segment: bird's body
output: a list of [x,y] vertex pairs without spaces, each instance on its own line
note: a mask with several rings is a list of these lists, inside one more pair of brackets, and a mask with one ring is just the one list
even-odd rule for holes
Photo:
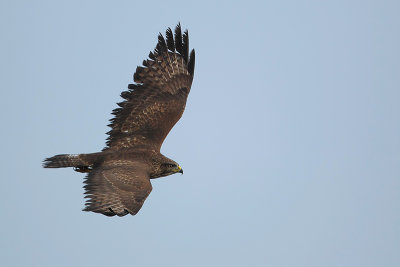
[[102,152],[72,155],[67,154],[59,155],[44,160],[44,167],[50,168],[73,167],[75,171],[88,173],[85,182],[86,206],[84,210],[96,212],[109,216],[130,214],[135,215],[140,209],[152,189],[150,179],[166,176],[178,172],[183,173],[182,168],[174,161],[164,156],[160,152],[161,145],[171,129],[181,117],[186,105],[186,100],[192,84],[194,68],[194,50],[189,54],[189,41],[187,31],[182,34],[179,23],[175,30],[175,37],[169,28],[166,33],[166,41],[160,33],[155,51],[149,53],[149,59],[143,62],[143,67],[138,67],[134,75],[135,84],[129,84],[128,89],[120,95],[126,100],[117,104],[121,107],[113,111],[114,117],[111,121],[107,145]]

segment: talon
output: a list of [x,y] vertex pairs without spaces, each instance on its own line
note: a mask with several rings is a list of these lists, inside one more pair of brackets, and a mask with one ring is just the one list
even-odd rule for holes
[[74,170],[74,171],[83,173],[87,173],[91,171],[93,169],[89,166],[77,166],[73,168]]

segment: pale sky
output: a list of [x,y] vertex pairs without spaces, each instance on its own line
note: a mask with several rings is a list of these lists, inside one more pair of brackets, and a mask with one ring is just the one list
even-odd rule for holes
[[[2,266],[277,266],[309,267],[400,266],[400,15],[400,1],[218,1],[147,1],[73,1],[1,1],[0,6],[0,34],[1,127],[2,152],[0,157],[3,175],[0,181],[1,235],[0,239]],[[158,33],[176,25],[178,21],[189,30],[190,46],[196,49],[195,77],[184,115],[166,139],[162,152],[182,165],[185,175],[174,175],[152,181],[153,190],[137,216],[109,217],[84,211],[83,175],[70,169],[43,169],[40,164],[44,158],[60,153],[84,153],[100,151],[104,147],[111,111],[121,99],[119,95],[132,81],[133,72],[155,47]]]

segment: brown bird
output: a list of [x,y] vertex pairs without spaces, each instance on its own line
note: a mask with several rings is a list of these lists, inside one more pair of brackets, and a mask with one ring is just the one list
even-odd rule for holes
[[180,23],[175,27],[175,35],[169,27],[166,32],[166,40],[160,32],[155,50],[149,54],[149,59],[143,61],[143,67],[137,67],[134,77],[134,84],[129,84],[127,91],[122,92],[121,96],[125,100],[117,104],[119,108],[114,109],[112,113],[116,116],[110,120],[111,129],[108,133],[107,145],[102,151],[97,153],[70,155],[66,154],[58,155],[45,159],[42,165],[46,168],[54,168],[73,167],[75,171],[88,173],[84,183],[85,194],[87,199],[84,211],[91,211],[110,216],[123,216],[128,214],[135,215],[140,209],[152,189],[150,179],[166,176],[176,173],[183,173],[182,168],[174,161],[161,154],[160,149],[164,140],[172,128],[183,114],[193,78],[195,62],[195,53],[193,49],[189,54],[189,41],[187,29],[182,35]]

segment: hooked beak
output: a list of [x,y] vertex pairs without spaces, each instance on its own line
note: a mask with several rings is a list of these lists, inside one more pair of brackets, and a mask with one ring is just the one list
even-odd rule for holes
[[180,165],[179,167],[178,165],[178,172],[182,174],[183,174],[183,170]]

